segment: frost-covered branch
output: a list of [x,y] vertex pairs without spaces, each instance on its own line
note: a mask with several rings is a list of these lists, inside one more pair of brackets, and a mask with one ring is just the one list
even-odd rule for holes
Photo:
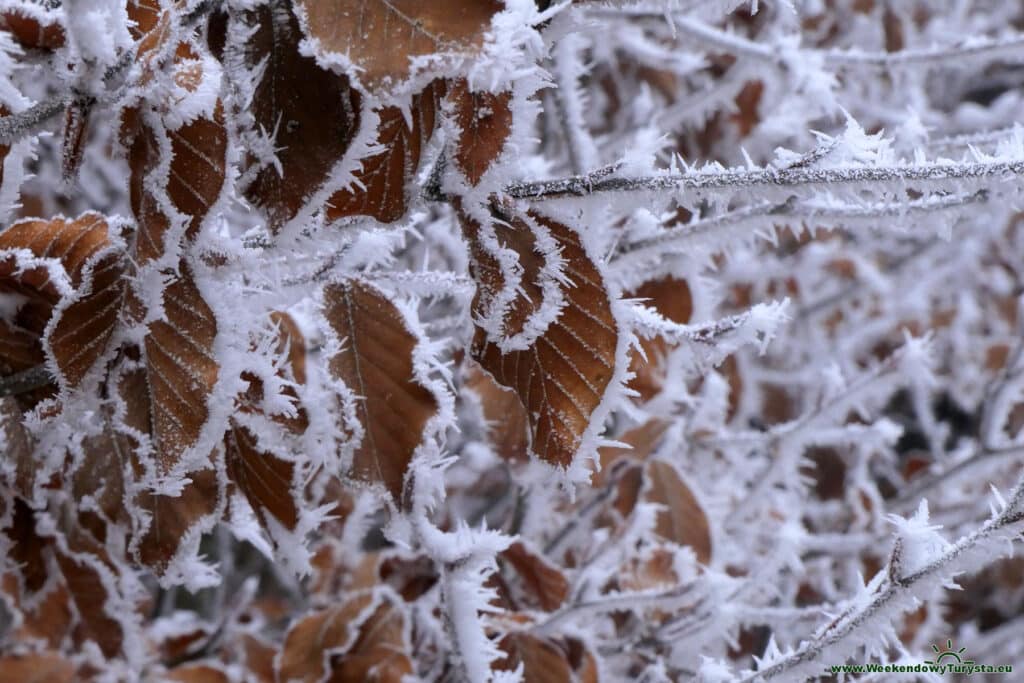
[[[740,683],[748,683],[775,678],[781,675],[810,675],[815,662],[822,662],[849,639],[855,648],[857,642],[871,642],[878,634],[870,632],[874,625],[888,622],[890,611],[905,611],[919,595],[951,580],[953,576],[1001,549],[1005,539],[1024,522],[1024,512],[1020,509],[1024,494],[1024,478],[1015,487],[999,513],[994,515],[980,527],[933,557],[918,556],[908,559],[907,554],[924,552],[922,547],[907,548],[908,543],[919,543],[925,539],[898,537],[887,567],[868,585],[866,593],[851,604],[850,608],[792,651],[782,655],[762,668],[739,679]],[[917,533],[925,534],[926,527]],[[924,584],[929,586],[921,591]]]
[[515,183],[506,187],[505,193],[516,199],[541,200],[568,197],[583,197],[601,193],[645,193],[670,191],[696,194],[710,190],[737,190],[748,188],[816,189],[852,187],[856,189],[881,191],[895,184],[930,182],[981,180],[1001,181],[1024,174],[1024,160],[993,160],[989,161],[957,163],[948,161],[873,167],[833,168],[803,168],[783,169],[767,168],[747,170],[702,170],[689,173],[630,178],[624,177],[597,177],[587,175],[544,181]]

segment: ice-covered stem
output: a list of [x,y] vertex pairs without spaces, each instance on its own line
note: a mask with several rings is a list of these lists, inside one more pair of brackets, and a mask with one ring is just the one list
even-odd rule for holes
[[986,202],[990,194],[984,189],[969,195],[948,195],[921,198],[904,202],[879,202],[864,204],[816,204],[812,202],[799,202],[793,197],[783,202],[760,202],[673,228],[651,237],[625,243],[619,249],[613,260],[628,256],[638,256],[647,251],[663,253],[666,247],[678,246],[696,238],[730,226],[748,222],[760,227],[766,222],[762,219],[792,218],[842,226],[867,220],[873,226],[879,225],[878,218],[915,216],[959,209],[965,206]]
[[36,132],[63,111],[69,102],[73,99],[72,95],[67,94],[36,103],[24,111],[0,117],[0,144],[12,144],[23,138]]
[[0,397],[10,396],[29,392],[43,387],[54,381],[46,366],[39,365],[5,377],[0,378]]
[[[822,50],[811,48],[795,48],[797,54],[806,56],[808,60],[821,60],[824,66],[832,69],[869,68],[875,70],[886,70],[904,66],[930,65],[948,63],[959,63],[972,59],[1003,60],[1019,63],[1024,57],[1024,35],[1016,34],[1000,38],[975,38],[957,45],[944,45],[891,52],[873,52],[845,49]],[[596,14],[626,16],[641,19],[669,21],[674,30],[710,48],[726,52],[738,57],[773,63],[780,68],[787,69],[791,54],[775,45],[761,43],[718,28],[692,17],[667,12],[654,12],[641,8],[599,8],[592,11]]]
[[801,665],[819,660],[828,649],[854,634],[887,608],[912,593],[916,585],[928,578],[949,578],[956,574],[959,566],[969,565],[972,552],[979,551],[979,546],[1000,531],[1024,521],[1024,513],[1019,509],[1024,498],[1024,477],[1013,489],[1009,500],[1000,513],[995,515],[975,531],[962,538],[929,562],[909,573],[902,573],[904,545],[897,539],[883,580],[869,599],[835,619],[814,637],[763,669],[738,679],[742,683],[748,683],[775,678],[792,671]]
[[859,184],[888,190],[893,183],[930,181],[995,179],[1001,176],[1016,176],[1024,174],[1024,159],[956,163],[947,161],[928,163],[846,168],[764,168],[748,170],[729,169],[702,170],[681,174],[677,173],[643,177],[595,177],[591,174],[544,181],[516,183],[506,187],[505,194],[516,199],[539,200],[587,196],[600,193],[629,192],[698,191],[766,187],[801,189]]
[[585,70],[580,58],[580,52],[582,48],[580,37],[576,34],[569,34],[559,41],[552,56],[553,67],[552,71],[557,87],[554,94],[558,117],[563,131],[571,168],[574,173],[583,173],[586,169],[593,168],[596,162],[596,149],[587,129],[583,114],[584,104],[584,96],[579,87],[580,79]]

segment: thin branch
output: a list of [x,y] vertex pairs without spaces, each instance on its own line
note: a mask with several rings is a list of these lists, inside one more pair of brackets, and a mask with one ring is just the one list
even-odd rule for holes
[[0,397],[11,396],[25,393],[45,387],[53,382],[53,378],[45,366],[39,365],[5,377],[0,378]]
[[593,174],[543,181],[516,183],[506,187],[505,193],[514,199],[540,200],[570,197],[582,197],[605,192],[625,192],[698,191],[760,187],[797,188],[862,183],[888,184],[892,183],[951,180],[974,180],[1024,175],[1024,159],[1009,161],[987,161],[968,163],[938,162],[869,167],[816,169],[812,168],[766,168],[750,170],[702,170],[690,173],[628,178],[622,177],[597,177]]
[[24,111],[6,116],[0,118],[0,143],[8,145],[36,132],[61,113],[73,98],[69,93],[54,98],[36,103]]
[[887,575],[870,601],[856,609],[852,608],[835,619],[812,639],[804,642],[792,652],[769,666],[739,679],[740,683],[752,683],[777,677],[790,671],[802,664],[820,659],[827,648],[838,643],[866,624],[872,617],[924,579],[933,577],[943,570],[950,570],[950,565],[968,555],[983,541],[987,540],[998,531],[1024,521],[1024,515],[1018,509],[1024,496],[1024,478],[1016,485],[1005,508],[975,531],[961,539],[924,566],[908,574],[901,574],[902,546],[898,541],[890,561]]
[[784,202],[762,202],[673,228],[651,237],[625,243],[613,257],[613,261],[626,256],[635,256],[644,251],[654,251],[660,255],[668,248],[681,246],[694,238],[745,222],[755,222],[760,226],[767,218],[769,223],[780,217],[800,219],[806,221],[834,221],[836,226],[857,221],[868,221],[873,225],[880,225],[878,219],[890,217],[903,217],[928,214],[956,209],[986,201],[989,196],[987,191],[980,190],[970,195],[947,195],[921,198],[904,202],[883,202],[861,205],[817,205],[811,202],[797,202],[792,197]]

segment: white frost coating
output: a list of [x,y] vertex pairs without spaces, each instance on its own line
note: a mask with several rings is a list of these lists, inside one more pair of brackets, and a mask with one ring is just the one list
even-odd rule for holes
[[901,545],[901,552],[899,560],[899,568],[903,575],[913,574],[939,558],[949,549],[950,545],[938,532],[942,525],[929,525],[929,513],[927,500],[923,499],[913,517],[905,518],[893,514],[888,518],[896,528],[896,536]]
[[133,41],[127,28],[128,20],[125,3],[114,0],[73,0],[62,4],[68,37],[75,55],[95,70],[97,79],[101,77],[104,69],[113,65],[122,51],[132,47]]

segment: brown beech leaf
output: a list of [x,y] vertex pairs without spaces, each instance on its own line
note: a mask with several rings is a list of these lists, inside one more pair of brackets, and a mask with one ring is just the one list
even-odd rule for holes
[[344,340],[344,347],[329,360],[329,371],[358,396],[357,415],[366,432],[353,458],[352,476],[363,481],[383,484],[399,506],[404,504],[403,490],[405,475],[414,452],[422,441],[426,423],[438,412],[438,398],[417,379],[413,363],[414,352],[419,340],[409,329],[399,309],[379,290],[365,282],[352,280],[327,286],[324,291],[325,317],[339,339]]
[[512,127],[511,92],[494,93],[470,91],[466,79],[458,79],[449,86],[448,98],[454,105],[455,119],[460,131],[456,142],[455,159],[471,185],[477,185],[484,174],[501,153]]
[[159,459],[165,472],[176,463],[182,454],[196,442],[209,414],[207,402],[211,391],[217,380],[219,369],[213,349],[218,326],[213,312],[205,302],[187,267],[182,263],[179,274],[164,290],[163,296],[166,319],[151,322],[144,340],[146,377],[152,404],[152,431],[159,453]]
[[299,510],[292,493],[295,464],[258,448],[255,436],[245,427],[233,422],[227,437],[226,460],[228,477],[244,494],[264,527],[268,526],[265,515],[270,514],[290,531],[298,524]]
[[334,655],[343,655],[354,645],[359,634],[359,628],[372,616],[373,596],[368,592],[362,592],[347,599],[339,606],[310,614],[291,626],[285,639],[277,666],[280,681],[299,681],[311,683],[321,681]]
[[579,641],[570,638],[563,642],[535,636],[524,632],[507,635],[501,642],[500,646],[507,656],[498,666],[505,670],[514,670],[520,662],[523,666],[523,679],[532,683],[597,683],[598,679],[596,661],[593,656]]
[[[646,299],[644,305],[652,308],[668,320],[681,324],[688,323],[693,313],[693,302],[691,290],[686,280],[670,276],[646,282],[636,289],[624,294],[626,298]],[[663,385],[666,373],[665,358],[676,345],[666,342],[661,336],[648,339],[639,339],[646,361],[635,348],[631,351],[630,362],[630,369],[635,375],[628,386],[640,394],[639,400],[646,402],[659,393]]]
[[[104,567],[109,571],[117,572],[106,556],[105,550],[93,541],[88,541],[88,549],[82,548],[82,552],[69,553],[59,550],[55,553],[57,563],[76,608],[80,622],[79,628],[81,635],[97,644],[106,657],[114,657],[120,654],[124,635],[120,622],[110,616],[106,611],[107,589],[102,581],[99,567]],[[86,538],[80,532],[77,537]]]
[[[613,377],[619,333],[602,276],[583,248],[578,235],[566,226],[532,213],[530,218],[547,229],[559,248],[567,282],[562,289],[566,304],[555,319],[526,349],[504,352],[478,327],[471,354],[501,385],[514,389],[528,412],[532,434],[532,450],[540,459],[552,464],[568,468],[580,445],[582,438]],[[486,274],[478,268],[473,268],[474,277],[479,284]]]
[[176,667],[163,676],[164,680],[185,683],[230,683],[231,679],[220,666],[209,664],[187,664]]
[[[19,294],[27,299],[10,323],[5,323],[0,348],[12,354],[3,358],[3,364],[14,370],[37,355],[27,347],[31,335],[41,339],[43,351],[60,373],[60,377],[68,386],[75,387],[104,353],[118,321],[124,299],[124,273],[126,265],[124,253],[111,242],[106,218],[90,211],[73,220],[58,218],[49,221],[31,220],[19,221],[0,233],[0,292]],[[29,250],[35,257],[55,260],[55,267],[33,266],[22,269],[16,249]],[[62,275],[68,279],[71,291],[63,291],[55,282]]]
[[[145,470],[138,456],[136,434],[141,433],[153,437],[156,447],[156,468],[158,474],[166,474],[178,461],[181,455],[197,436],[207,416],[206,407],[208,388],[215,381],[217,366],[195,350],[196,340],[212,340],[209,321],[185,310],[181,303],[172,303],[173,298],[165,303],[169,321],[155,322],[146,338],[147,356],[141,368],[127,371],[117,381],[117,393],[126,413],[123,422],[127,429],[114,435],[115,451],[130,459],[135,476],[140,477]],[[177,496],[156,493],[144,488],[135,495],[134,504],[149,515],[149,522],[134,530],[133,548],[138,561],[161,573],[178,551],[181,541],[191,529],[214,513],[223,496],[222,485],[213,469],[199,469],[185,474],[189,479]],[[186,362],[181,355],[167,356],[162,350],[169,343],[176,344],[171,349],[192,349],[196,355]],[[187,291],[195,286],[190,283],[179,290],[176,282],[168,286],[168,292]],[[177,339],[184,331],[188,333],[189,339]],[[147,348],[152,345],[155,352],[150,355]]]
[[[266,514],[270,514],[288,529],[294,529],[298,523],[299,509],[293,494],[295,463],[259,447],[255,435],[245,426],[234,418],[226,439],[226,460],[228,476],[244,494],[263,525],[267,526]],[[301,384],[305,382],[305,340],[294,320],[286,313],[275,311],[270,315],[278,330],[277,354],[288,354],[280,372],[287,370],[293,380]],[[263,415],[260,407],[264,390],[262,381],[249,373],[243,373],[243,377],[249,381],[249,389],[239,402],[239,410],[244,413]],[[308,419],[301,405],[294,417],[271,415],[269,419],[295,434],[301,433],[308,425]],[[297,402],[298,397],[290,386],[282,392]]]
[[640,591],[666,587],[679,584],[679,578],[674,565],[676,554],[672,548],[659,545],[643,555],[631,557],[619,576],[619,583],[622,590],[635,591]]
[[53,543],[51,538],[40,536],[36,530],[36,512],[21,498],[15,497],[10,525],[3,530],[10,542],[7,552],[11,559],[21,567],[17,575],[19,584],[18,588],[24,598],[31,598],[45,587],[49,573],[47,569],[47,559],[51,553]]
[[399,107],[393,106],[377,110],[380,118],[377,141],[385,147],[384,151],[361,160],[361,169],[355,173],[356,183],[333,194],[327,203],[326,214],[328,220],[360,215],[370,216],[383,223],[395,222],[405,215],[408,202],[407,186],[415,175],[419,166],[422,153],[433,134],[436,124],[440,100],[444,93],[445,81],[437,80],[429,84],[424,90],[413,97],[409,110],[412,124],[410,129],[405,115]]
[[358,638],[346,655],[332,665],[333,674],[330,680],[335,683],[362,683],[366,681],[377,681],[381,683],[402,683],[406,676],[413,676],[413,666],[405,636],[405,616],[400,606],[385,599],[360,629]]
[[9,655],[0,657],[0,683],[72,683],[78,680],[76,666],[56,652],[39,652],[20,655]]
[[707,516],[689,487],[672,464],[658,460],[652,460],[647,463],[646,473],[649,484],[645,497],[648,501],[663,505],[667,508],[658,514],[656,532],[666,539],[692,548],[699,562],[706,565],[710,563],[712,555],[712,541]]
[[647,422],[632,428],[614,439],[627,445],[629,447],[615,447],[607,446],[599,449],[601,468],[592,479],[592,485],[596,487],[602,486],[606,481],[613,465],[618,458],[629,458],[641,461],[646,460],[657,448],[670,424],[667,420],[656,418],[651,418]]
[[464,366],[465,384],[479,399],[483,416],[487,421],[487,434],[494,451],[505,460],[513,462],[523,462],[528,460],[529,436],[528,417],[526,411],[515,392],[500,385],[474,361],[468,359]]
[[161,573],[175,556],[184,537],[201,519],[214,513],[222,493],[216,472],[212,468],[188,473],[189,481],[178,496],[172,496],[144,491],[136,496],[136,505],[151,515],[150,523],[143,533],[138,545],[138,558],[141,563]]
[[476,55],[482,46],[485,32],[490,28],[491,17],[504,8],[504,3],[497,0],[454,0],[447,2],[417,2],[413,0],[299,0],[297,4],[304,16],[303,28],[315,42],[318,52],[343,56],[359,70],[360,83],[370,91],[385,89],[402,82],[412,75],[413,59],[430,56],[435,62],[446,56],[461,57]]
[[9,33],[22,48],[51,51],[63,47],[66,41],[66,36],[61,13],[48,8],[47,4],[22,0],[9,0],[4,8],[0,10],[0,30]]
[[524,590],[533,602],[546,611],[553,611],[559,608],[568,596],[570,587],[564,573],[540,555],[534,552],[521,542],[515,542],[498,556],[513,567],[521,580]]
[[[250,108],[256,124],[265,134],[273,136],[277,165],[268,163],[257,172],[253,181],[245,190],[245,197],[267,212],[272,228],[277,229],[293,217],[326,179],[334,164],[343,157],[359,127],[361,104],[360,94],[349,87],[348,79],[318,67],[314,59],[300,54],[298,46],[302,36],[295,18],[286,2],[275,0],[258,8],[249,18],[257,28],[249,44],[248,63],[255,65],[266,59],[262,80],[256,86]],[[266,161],[249,159],[250,165]]]
[[193,239],[210,208],[219,196],[224,184],[226,164],[227,137],[222,106],[218,103],[211,118],[200,117],[174,130],[142,125],[135,134],[129,152],[130,175],[129,185],[132,210],[140,227],[135,244],[135,257],[141,266],[161,256],[174,245],[165,244],[165,236],[172,223],[160,207],[160,197],[154,193],[155,177],[163,154],[162,139],[170,146],[171,159],[164,186],[155,191],[165,195],[173,207],[188,218],[185,239]]

